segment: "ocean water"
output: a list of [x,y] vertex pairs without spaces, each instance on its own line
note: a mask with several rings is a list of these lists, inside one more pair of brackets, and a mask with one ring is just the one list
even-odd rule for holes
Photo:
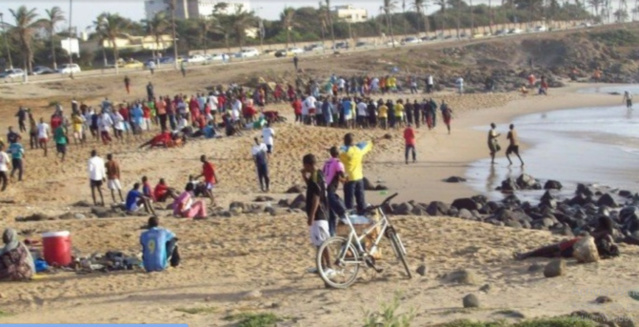
[[[508,124],[499,125],[497,129],[502,134],[499,139],[502,151],[497,154],[495,165],[491,165],[487,147],[483,141],[481,145],[486,147],[487,158],[473,163],[467,171],[466,176],[471,186],[478,191],[494,199],[499,199],[504,196],[494,189],[507,177],[517,177],[524,172],[542,180],[552,179],[560,181],[564,186],[566,195],[573,192],[577,183],[596,184],[635,191],[639,191],[639,175],[637,175],[639,162],[639,106],[634,110],[629,110],[622,104],[620,96],[620,105],[612,107],[589,108],[562,110],[528,115],[517,118],[513,122],[521,140],[530,147],[520,153],[526,165],[522,168],[516,156],[510,155],[514,165],[509,166],[504,154],[508,144],[506,137]],[[543,193],[539,191],[518,191],[518,196],[534,198]],[[489,127],[480,127],[487,133]],[[639,93],[639,86],[634,89]]]
[[624,94],[625,91],[629,91],[632,95],[639,95],[639,85],[624,85],[610,86],[606,86],[603,83],[601,87],[584,88],[577,91],[577,93],[592,93],[609,94],[613,93]]

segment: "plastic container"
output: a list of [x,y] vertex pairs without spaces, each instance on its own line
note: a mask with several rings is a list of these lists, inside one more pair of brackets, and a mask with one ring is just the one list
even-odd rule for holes
[[55,266],[67,266],[72,263],[70,231],[59,231],[57,232],[50,232],[42,234],[43,242],[42,241],[45,261],[50,265]]

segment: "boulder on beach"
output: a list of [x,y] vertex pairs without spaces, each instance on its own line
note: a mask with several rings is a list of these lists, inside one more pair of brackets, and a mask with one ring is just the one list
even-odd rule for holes
[[478,205],[473,199],[469,198],[461,198],[454,200],[452,204],[450,205],[458,209],[466,209],[470,211],[479,209]]
[[304,188],[302,186],[298,185],[295,185],[291,187],[284,193],[291,194],[296,194],[304,192]]
[[599,255],[593,236],[588,236],[581,238],[578,242],[573,245],[573,256],[578,262],[583,263],[590,263],[599,261]]
[[376,190],[376,186],[371,182],[370,181],[368,178],[364,177],[363,180],[364,185],[364,189],[367,191],[372,191]]
[[450,183],[457,183],[466,182],[467,180],[465,178],[457,176],[452,176],[444,180],[445,182]]
[[596,204],[599,206],[606,206],[614,208],[619,206],[617,202],[615,200],[609,193],[605,193],[598,199]]
[[305,208],[306,204],[306,199],[304,195],[303,194],[299,194],[292,202],[290,206],[291,209],[301,209]]
[[566,264],[564,260],[562,259],[554,259],[545,266],[544,271],[544,276],[547,278],[551,278],[560,276],[564,274],[566,269]]
[[543,189],[544,188],[546,190],[560,190],[564,187],[562,185],[559,181],[553,180],[548,180],[544,185]]
[[480,306],[478,298],[473,294],[467,294],[463,299],[463,307],[466,308],[476,308]]
[[537,181],[530,175],[526,174],[522,174],[517,178],[516,182],[518,187],[522,189],[533,189],[537,183]]
[[442,216],[447,215],[450,209],[448,205],[440,201],[433,201],[427,206],[426,211],[429,215],[434,216]]

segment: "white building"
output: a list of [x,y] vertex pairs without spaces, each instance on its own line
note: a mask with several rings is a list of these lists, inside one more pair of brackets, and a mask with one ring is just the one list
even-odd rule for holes
[[334,12],[338,18],[347,22],[352,23],[365,22],[368,18],[368,13],[366,9],[355,8],[351,5],[344,5],[340,6],[335,6]]
[[[235,13],[239,10],[246,11],[250,11],[250,4],[248,0],[174,0],[176,5],[175,12],[175,17],[178,19],[185,19],[210,16],[218,3],[226,3],[229,5],[220,13],[229,15]],[[145,0],[145,11],[147,19],[152,19],[158,12],[167,11],[168,13],[170,0]]]

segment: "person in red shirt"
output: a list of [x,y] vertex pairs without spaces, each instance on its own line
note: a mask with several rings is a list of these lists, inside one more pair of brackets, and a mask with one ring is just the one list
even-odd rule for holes
[[164,202],[170,197],[174,199],[176,199],[176,191],[173,189],[168,187],[164,179],[160,179],[159,182],[154,189],[153,194],[153,196],[157,202]]
[[158,135],[157,135],[150,140],[146,142],[139,146],[140,149],[144,148],[145,146],[149,146],[149,148],[158,147],[163,147],[167,148],[173,145],[173,139],[171,133],[165,130],[164,130]]
[[294,100],[292,103],[292,107],[294,110],[295,118],[295,122],[299,122],[302,123],[302,104],[301,100],[297,97],[295,95]]
[[219,180],[216,175],[214,166],[212,163],[208,162],[205,155],[202,155],[200,159],[203,165],[202,172],[203,173],[196,177],[197,179],[204,176],[205,188],[205,194],[209,197],[211,201],[211,205],[215,205],[215,201],[213,193],[213,189],[215,185],[219,182]]
[[404,129],[405,149],[405,161],[407,165],[409,162],[409,152],[412,151],[412,155],[413,163],[417,162],[416,161],[416,152],[415,147],[416,143],[415,132],[411,125],[412,124],[407,124],[407,126],[405,130]]

